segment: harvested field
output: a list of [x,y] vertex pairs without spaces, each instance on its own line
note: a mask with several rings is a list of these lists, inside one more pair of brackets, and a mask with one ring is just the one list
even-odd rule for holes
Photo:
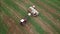
[[[0,34],[60,34],[60,0],[1,0],[0,3]],[[34,5],[35,5],[37,10],[38,10],[39,14],[39,16],[35,17],[31,16],[26,18],[29,20],[28,21],[25,26],[21,26],[19,20],[27,16],[28,11],[27,10],[30,6]]]

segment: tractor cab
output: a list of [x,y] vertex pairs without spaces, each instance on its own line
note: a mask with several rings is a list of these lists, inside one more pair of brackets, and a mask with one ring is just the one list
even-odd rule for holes
[[24,26],[26,24],[27,20],[28,19],[24,18],[20,20],[20,24]]

